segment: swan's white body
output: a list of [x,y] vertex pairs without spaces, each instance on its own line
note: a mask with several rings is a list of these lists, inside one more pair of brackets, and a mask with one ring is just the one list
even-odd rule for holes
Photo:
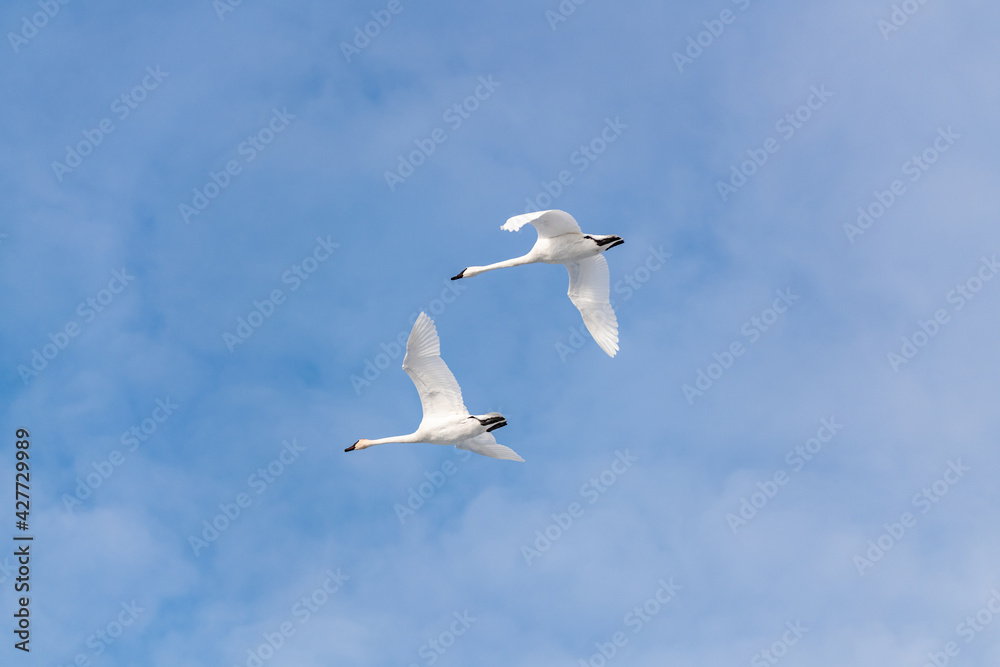
[[587,328],[598,344],[609,356],[614,357],[618,349],[618,328],[616,316],[610,302],[610,276],[607,263],[600,253],[625,242],[618,236],[583,234],[576,220],[568,213],[556,209],[513,216],[500,229],[516,232],[526,224],[531,223],[537,230],[538,238],[531,250],[523,256],[484,266],[470,266],[451,279],[470,277],[491,270],[533,263],[565,264],[570,280],[568,295],[580,312]]
[[425,443],[441,445],[453,445],[482,455],[500,459],[523,461],[514,451],[496,442],[490,431],[506,425],[505,419],[498,413],[471,415],[464,404],[460,388],[454,376],[440,356],[440,343],[433,321],[422,311],[414,324],[407,342],[403,368],[410,377],[418,391],[423,411],[423,417],[416,431],[410,434],[373,440],[361,439],[344,451],[360,450],[371,446],[388,443]]

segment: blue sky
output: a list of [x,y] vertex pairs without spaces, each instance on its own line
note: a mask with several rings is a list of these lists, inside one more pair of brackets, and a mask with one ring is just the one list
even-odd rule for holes
[[[1000,534],[996,529],[998,257],[998,11],[993,4],[856,0],[836,3],[524,2],[501,5],[303,2],[52,3],[8,2],[0,9],[3,145],[0,155],[0,368],[4,452],[0,464],[13,537],[14,432],[31,433],[31,654],[13,649],[14,558],[1,559],[6,664],[115,665],[853,665],[995,664],[1000,657]],[[608,255],[622,351],[611,360],[585,335],[559,267],[534,265],[451,283],[459,270],[525,253],[535,234],[498,229],[532,202],[572,212],[585,231],[626,239]],[[495,435],[527,460],[517,465],[427,445],[391,445],[345,455],[353,441],[410,432],[420,420],[420,405],[396,347],[420,309],[433,315],[444,354],[473,413],[501,411],[510,424]]]

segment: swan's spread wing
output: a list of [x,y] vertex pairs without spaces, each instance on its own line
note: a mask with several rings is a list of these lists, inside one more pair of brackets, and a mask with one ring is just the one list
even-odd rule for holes
[[613,358],[618,350],[618,326],[616,316],[610,302],[610,276],[607,263],[603,256],[599,254],[577,262],[566,263],[570,280],[568,294],[573,303],[580,311],[586,327],[600,347]]
[[504,460],[523,461],[523,459],[508,447],[498,444],[491,433],[487,432],[479,435],[474,438],[463,441],[456,445],[457,448],[468,450],[481,455]]
[[569,214],[560,210],[549,210],[518,215],[508,219],[501,229],[509,231],[517,231],[526,224],[530,223],[534,225],[540,238],[549,238],[572,232],[581,233],[580,227],[574,218]]
[[424,417],[456,414],[467,415],[460,388],[454,376],[440,356],[440,344],[434,323],[425,313],[421,312],[414,324],[407,342],[406,352],[403,363],[403,368],[415,385],[419,394]]

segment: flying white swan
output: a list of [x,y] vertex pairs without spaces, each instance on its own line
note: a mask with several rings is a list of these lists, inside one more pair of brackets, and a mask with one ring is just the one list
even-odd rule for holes
[[569,272],[569,297],[580,312],[588,330],[598,344],[609,356],[614,357],[618,349],[618,326],[616,316],[610,302],[610,277],[607,263],[600,253],[625,242],[619,236],[583,234],[576,220],[569,214],[560,210],[549,210],[513,216],[500,229],[516,232],[529,222],[537,229],[538,238],[531,250],[523,256],[484,266],[469,266],[451,280],[474,276],[490,270],[532,263],[564,264]]
[[344,451],[348,452],[386,443],[426,443],[442,445],[451,445],[493,458],[518,461],[524,460],[508,447],[498,444],[490,432],[507,425],[505,418],[497,412],[472,416],[464,404],[460,388],[454,376],[440,356],[440,344],[434,323],[425,313],[421,312],[414,324],[407,342],[403,368],[410,377],[418,391],[423,411],[423,417],[416,431],[411,434],[373,440],[361,439]]

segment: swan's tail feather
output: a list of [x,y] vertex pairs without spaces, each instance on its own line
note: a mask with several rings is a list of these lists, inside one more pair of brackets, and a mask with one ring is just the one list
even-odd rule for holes
[[605,251],[624,243],[624,241],[621,237],[614,235],[585,235],[585,238],[588,238],[595,242],[595,243],[601,251]]
[[479,416],[473,416],[482,426],[488,426],[487,433],[507,425],[506,419],[499,413],[494,412]]
[[503,427],[507,425],[506,419],[502,421],[494,424],[488,427],[486,432],[489,433],[493,431]]

